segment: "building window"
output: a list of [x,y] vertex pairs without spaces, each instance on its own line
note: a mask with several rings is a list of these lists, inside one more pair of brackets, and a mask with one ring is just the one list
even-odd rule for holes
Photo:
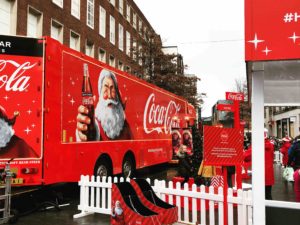
[[130,52],[131,42],[131,36],[129,32],[127,30],[126,33],[126,53],[129,57],[130,56]]
[[122,71],[124,70],[124,66],[123,62],[119,60],[118,65],[118,69]]
[[136,29],[137,27],[137,17],[136,13],[133,13],[133,28]]
[[63,0],[52,0],[53,3],[62,8],[63,8]]
[[1,0],[0,7],[0,30],[1,34],[11,35],[15,35],[16,34],[17,14],[17,1],[5,0]]
[[127,4],[126,11],[126,18],[129,23],[130,23],[130,16],[131,10],[130,5]]
[[106,51],[104,49],[100,48],[99,51],[99,61],[106,63]]
[[125,66],[125,72],[130,73],[131,68],[129,66]]
[[138,28],[139,26],[138,31],[141,36],[142,34],[142,30],[143,32],[142,27],[142,25],[143,23],[141,19],[139,19],[139,24]]
[[101,36],[106,37],[106,10],[102,7],[100,5],[100,12],[99,21],[100,19],[99,24],[99,32]]
[[113,67],[115,67],[115,57],[112,55],[110,55],[109,58],[109,65]]
[[94,27],[94,0],[87,0],[87,25],[91,28],[93,29]]
[[85,54],[91,57],[94,57],[94,43],[89,41],[86,42]]
[[110,3],[114,6],[115,6],[115,0],[109,0]]
[[144,26],[144,40],[147,40],[147,27]]
[[63,43],[63,25],[60,23],[54,20],[52,20],[51,23],[51,37],[57,40],[61,43]]
[[71,14],[75,17],[79,19],[80,19],[80,0],[72,0],[71,3]]
[[31,7],[29,7],[28,10],[27,27],[27,36],[30,37],[35,37],[35,38],[43,36],[42,35],[42,13],[36,10]]
[[124,49],[124,30],[122,25],[120,23],[119,25],[119,38],[118,42],[119,46],[119,48],[122,52]]
[[136,61],[137,59],[138,50],[137,47],[137,42],[135,41],[133,41],[133,60]]
[[143,62],[142,58],[143,58],[142,46],[140,43],[138,50],[139,48],[139,60],[138,61],[140,66],[142,66]]
[[110,42],[113,44],[115,44],[115,21],[114,17],[110,16]]
[[121,15],[123,15],[124,9],[124,1],[123,0],[119,0],[119,11]]
[[70,33],[70,48],[74,49],[75,50],[80,51],[80,35],[75,32],[71,30]]

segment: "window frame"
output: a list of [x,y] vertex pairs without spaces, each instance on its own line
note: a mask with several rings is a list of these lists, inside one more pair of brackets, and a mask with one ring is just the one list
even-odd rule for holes
[[[98,53],[98,60],[104,63],[106,63],[107,62],[106,57],[106,50],[102,48],[99,48]],[[104,61],[102,59],[101,54],[102,56],[101,50],[104,54],[104,59],[103,57]]]
[[[50,36],[56,40],[63,44],[63,40],[64,40],[63,38],[64,28],[63,24],[56,20],[51,18],[51,23]],[[60,28],[59,29],[59,35],[58,39],[54,38],[52,35],[52,27]]]
[[110,20],[109,32],[110,36],[109,34],[109,39],[111,44],[115,45],[116,41],[116,25],[115,27],[116,23],[115,18],[111,15],[110,14],[110,18],[109,22]]
[[[103,37],[105,38],[106,36],[106,12],[105,8],[100,5],[99,8],[99,34]],[[104,20],[104,21],[102,20],[103,18]]]
[[64,1],[62,0],[52,0],[52,3],[60,7],[61,8],[63,8]]
[[[69,47],[75,50],[80,51],[80,34],[70,29],[70,36]],[[76,45],[75,43],[75,48],[72,48],[71,45],[71,40],[72,34],[75,34],[78,38]]]
[[[124,51],[124,28],[122,24],[119,24],[118,27],[118,46],[119,50]],[[121,28],[123,29],[120,29]]]
[[[124,15],[124,0],[119,0],[119,11],[121,15]],[[121,3],[122,3],[122,4],[121,5]]]
[[[94,49],[95,47],[95,43],[91,42],[88,40],[86,40],[85,47],[85,54],[93,58],[95,57],[95,53]],[[88,46],[92,46],[91,50],[91,54],[87,54],[87,48]]]
[[[26,34],[28,37],[32,37],[37,38],[42,36],[43,26],[43,13],[40,11],[36,9],[30,5],[28,5],[27,16],[27,29]],[[36,32],[36,36],[29,36],[28,31],[29,16],[30,14],[34,16],[36,16],[37,20]]]
[[130,58],[130,54],[131,50],[130,52],[131,44],[131,33],[128,31],[126,31],[126,56],[127,54]]
[[[81,6],[80,8],[81,4],[81,0],[71,0],[71,15],[80,20],[80,14],[81,16],[80,12]],[[76,7],[74,5],[74,1],[78,1],[78,15],[74,14],[73,12],[74,12],[73,8]]]
[[[94,23],[95,15],[95,1],[93,0],[87,0],[87,5],[86,9],[87,7],[86,22],[87,26],[93,29],[94,29],[95,21]],[[89,6],[92,6],[92,14],[89,13]],[[92,18],[92,20],[91,20],[92,24],[89,24],[89,21],[91,18],[90,19],[89,15],[93,17]]]

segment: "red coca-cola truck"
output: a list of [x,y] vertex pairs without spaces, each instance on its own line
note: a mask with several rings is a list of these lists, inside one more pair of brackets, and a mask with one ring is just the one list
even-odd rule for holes
[[105,176],[122,173],[127,176],[135,170],[141,168],[170,161],[172,157],[172,141],[171,137],[172,127],[184,128],[192,124],[195,118],[195,110],[186,100],[124,72],[116,69],[63,45],[50,37],[45,37],[40,39],[10,36],[0,36],[0,170],[4,168],[6,162],[10,160],[12,171],[17,175],[13,181],[14,185],[46,185],[61,182],[77,182],[81,174],[98,175]]

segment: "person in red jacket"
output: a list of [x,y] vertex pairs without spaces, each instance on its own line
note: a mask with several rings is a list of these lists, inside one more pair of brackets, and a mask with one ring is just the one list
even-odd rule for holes
[[281,140],[283,141],[282,147],[280,149],[281,154],[283,155],[282,164],[285,168],[287,166],[288,160],[288,150],[290,147],[291,146],[290,139],[289,137],[285,137]]
[[[273,166],[274,156],[274,146],[268,138],[267,135],[267,131],[265,131],[265,198],[268,200],[272,200],[272,186],[273,186],[275,182],[274,177],[274,170]],[[250,145],[248,149],[244,154],[244,161],[247,162],[251,161],[252,150],[252,146]]]

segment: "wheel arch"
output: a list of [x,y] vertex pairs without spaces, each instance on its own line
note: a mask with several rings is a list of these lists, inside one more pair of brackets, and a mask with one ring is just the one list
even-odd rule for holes
[[104,153],[100,155],[96,161],[94,165],[94,175],[95,175],[97,171],[96,172],[97,168],[97,165],[101,163],[102,162],[107,162],[111,169],[112,176],[114,174],[113,163],[111,158],[108,154]]
[[134,167],[136,168],[136,158],[132,150],[128,150],[125,154],[122,161],[122,166],[124,162],[127,157],[131,158],[133,163],[134,163]]

